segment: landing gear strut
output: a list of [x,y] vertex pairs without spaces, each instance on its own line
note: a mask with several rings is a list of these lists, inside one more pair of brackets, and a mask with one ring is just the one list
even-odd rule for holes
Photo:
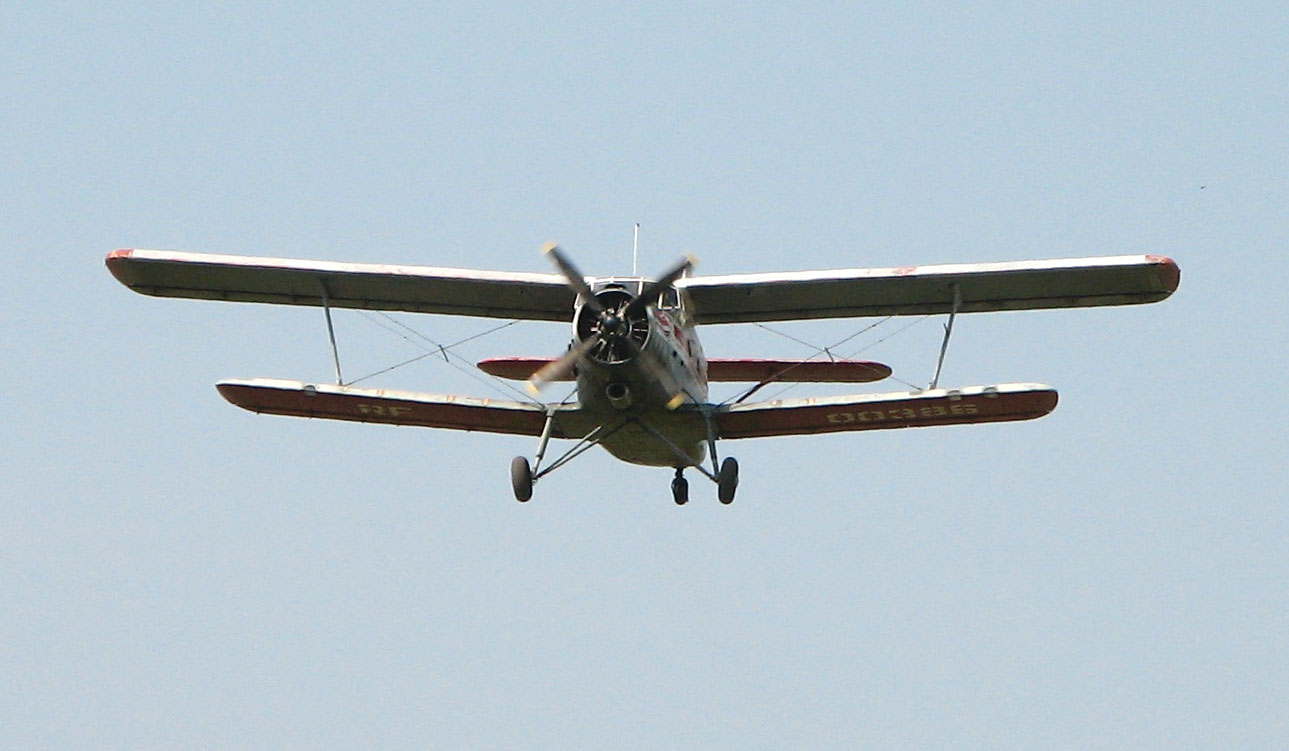
[[710,414],[706,415],[708,426],[708,442],[711,453],[712,465],[711,470],[700,464],[689,464],[691,456],[680,449],[664,434],[653,428],[640,418],[626,413],[607,423],[599,425],[548,467],[543,467],[543,458],[553,431],[553,424],[559,405],[547,405],[546,418],[534,463],[530,464],[525,456],[517,456],[511,461],[510,470],[513,492],[517,502],[527,502],[532,498],[534,485],[537,480],[604,440],[629,424],[637,425],[653,436],[674,453],[678,462],[671,485],[674,503],[685,506],[689,500],[689,484],[683,473],[685,469],[692,467],[718,486],[718,501],[727,506],[733,502],[738,483],[738,462],[729,456],[718,464],[715,449],[715,435]]
[[688,482],[683,476],[683,468],[677,468],[675,477],[672,481],[671,486],[674,501],[678,505],[685,505],[688,501]]

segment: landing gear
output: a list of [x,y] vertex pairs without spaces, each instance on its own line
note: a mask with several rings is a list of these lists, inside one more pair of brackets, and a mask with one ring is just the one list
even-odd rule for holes
[[[696,467],[714,481],[718,487],[718,500],[726,506],[733,502],[738,482],[738,462],[731,457],[727,457],[721,464],[718,472],[714,476],[701,467]],[[677,505],[685,505],[688,501],[688,482],[683,475],[683,468],[677,468],[671,484],[673,499]]]
[[685,505],[688,501],[688,482],[683,476],[683,470],[677,467],[676,475],[671,484],[674,502],[678,505]]
[[733,502],[738,483],[738,463],[733,457],[726,457],[721,464],[716,480],[718,487],[718,500],[723,504],[727,505]]
[[511,461],[510,471],[513,491],[517,501],[526,502],[532,498],[533,481],[531,468],[526,458],[522,456],[517,456]]

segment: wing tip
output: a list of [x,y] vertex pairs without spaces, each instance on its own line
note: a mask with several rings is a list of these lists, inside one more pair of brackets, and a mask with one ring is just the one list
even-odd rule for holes
[[1179,265],[1170,257],[1159,255],[1147,255],[1147,261],[1155,267],[1164,292],[1169,296],[1179,288],[1181,274]]
[[1052,413],[1059,403],[1059,393],[1054,387],[1048,387],[1044,393],[1044,397],[1040,403],[1040,407],[1043,411],[1035,417],[1042,417]]
[[108,252],[104,260],[106,267],[113,276],[119,282],[127,287],[133,288],[127,271],[129,262],[133,259],[135,249],[118,249]]
[[240,408],[252,411],[257,411],[252,408],[246,398],[247,394],[247,384],[235,381],[221,381],[216,384],[216,388],[219,394],[229,403]]

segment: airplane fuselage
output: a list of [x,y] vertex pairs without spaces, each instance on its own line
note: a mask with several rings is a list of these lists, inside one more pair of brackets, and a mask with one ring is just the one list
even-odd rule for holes
[[[651,466],[681,467],[701,463],[706,455],[707,428],[700,412],[684,405],[705,404],[708,394],[706,359],[682,297],[673,293],[656,306],[650,306],[629,334],[635,343],[632,348],[618,351],[594,350],[578,362],[576,378],[580,405],[612,427],[600,444],[619,460]],[[611,306],[615,296],[623,292],[622,301],[640,295],[643,279],[611,279],[593,285],[596,295]],[[574,335],[579,341],[591,334],[588,311],[580,304],[574,315]]]

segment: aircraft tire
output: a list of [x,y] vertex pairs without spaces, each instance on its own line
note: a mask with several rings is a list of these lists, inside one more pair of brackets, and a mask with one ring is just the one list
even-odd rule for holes
[[517,502],[526,502],[532,498],[533,482],[531,468],[526,458],[522,456],[517,456],[511,461],[510,471],[513,491]]
[[678,505],[685,505],[688,501],[688,483],[686,479],[682,477],[676,477],[671,484],[674,502]]
[[717,474],[718,496],[720,503],[728,505],[733,502],[738,483],[738,462],[732,457],[726,457],[723,461]]

